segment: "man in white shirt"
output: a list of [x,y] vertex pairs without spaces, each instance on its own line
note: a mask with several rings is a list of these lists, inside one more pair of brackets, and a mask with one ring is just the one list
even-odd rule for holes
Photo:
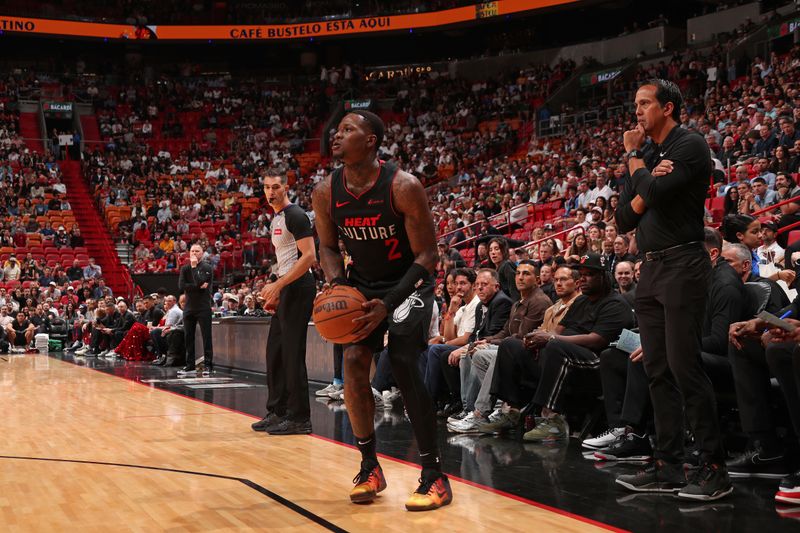
[[164,308],[165,310],[164,323],[160,328],[158,324],[149,324],[150,331],[155,353],[157,358],[152,364],[160,366],[164,365],[171,366],[179,361],[171,361],[167,364],[167,355],[168,341],[167,336],[174,332],[182,335],[183,311],[177,303],[175,296],[169,295],[164,298]]
[[553,184],[551,188],[551,198],[562,198],[566,196],[567,184],[563,177],[559,175],[554,177]]
[[588,182],[585,180],[583,180],[579,183],[578,190],[579,193],[577,197],[578,206],[584,208],[584,209],[588,208],[589,204],[593,202],[594,199],[592,193],[588,187]]
[[772,264],[781,262],[784,257],[784,250],[776,241],[777,225],[773,222],[763,222],[761,228],[761,237],[763,244],[757,248],[756,253],[760,264]]
[[[464,268],[455,270],[456,293],[453,297],[446,311],[442,314],[443,328],[443,335],[431,339],[427,350],[423,355],[425,365],[424,382],[432,398],[436,399],[443,388],[443,376],[440,364],[444,354],[448,354],[458,348],[467,344],[470,336],[475,328],[476,310],[480,304],[480,300],[472,287],[477,277],[474,269]],[[460,406],[452,405],[445,407],[444,412],[451,410],[450,415]]]
[[596,202],[597,198],[602,196],[608,201],[610,197],[614,194],[614,191],[607,185],[605,175],[598,175],[596,179],[596,187],[591,191],[592,195],[592,202]]
[[0,306],[0,330],[5,331],[8,325],[12,323],[14,319],[14,317],[10,315],[9,310],[9,306],[4,304]]

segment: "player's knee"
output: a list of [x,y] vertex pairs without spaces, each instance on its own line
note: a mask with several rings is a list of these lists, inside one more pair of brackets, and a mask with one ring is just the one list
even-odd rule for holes
[[345,373],[355,377],[365,372],[369,372],[371,362],[371,358],[358,351],[346,351],[344,355],[343,360],[346,371]]

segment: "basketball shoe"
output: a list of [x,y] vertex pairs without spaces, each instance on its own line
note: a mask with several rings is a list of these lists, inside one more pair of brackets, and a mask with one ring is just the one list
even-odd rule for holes
[[378,493],[386,489],[387,485],[381,468],[379,464],[372,466],[362,464],[361,469],[352,482],[356,484],[350,493],[350,500],[355,503],[370,503],[376,498]]
[[447,476],[440,472],[433,472],[426,474],[424,472],[419,481],[420,485],[410,496],[405,505],[407,510],[412,511],[425,511],[437,509],[452,502],[452,491]]

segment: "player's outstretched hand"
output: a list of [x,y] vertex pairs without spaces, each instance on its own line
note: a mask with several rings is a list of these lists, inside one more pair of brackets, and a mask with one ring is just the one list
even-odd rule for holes
[[388,314],[388,311],[384,303],[381,299],[373,299],[361,304],[366,314],[361,317],[353,319],[353,323],[359,326],[357,330],[352,333],[357,336],[354,342],[360,341],[368,336],[377,326],[381,324]]

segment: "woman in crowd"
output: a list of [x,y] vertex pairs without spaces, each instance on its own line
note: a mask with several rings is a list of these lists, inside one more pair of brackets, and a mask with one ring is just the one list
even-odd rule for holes
[[575,263],[579,262],[581,257],[585,255],[589,252],[589,248],[585,234],[581,231],[573,233],[571,243],[565,254],[565,258],[568,263]]
[[[720,228],[722,234],[725,241],[732,243],[739,243],[744,245],[750,250],[752,258],[752,264],[751,269],[753,275],[760,275],[759,264],[759,260],[756,250],[762,243],[760,235],[761,233],[761,223],[757,218],[744,214],[737,215],[729,215],[724,218]],[[774,281],[784,281],[789,287],[795,281],[796,273],[792,270],[784,269],[765,277]]]
[[499,277],[501,289],[515,301],[519,300],[519,293],[516,287],[516,283],[515,279],[516,273],[516,269],[509,259],[508,243],[504,238],[496,237],[489,240],[489,257],[491,262]]
[[730,186],[725,195],[725,197],[723,205],[724,215],[735,215],[739,213],[739,193],[736,187]]

